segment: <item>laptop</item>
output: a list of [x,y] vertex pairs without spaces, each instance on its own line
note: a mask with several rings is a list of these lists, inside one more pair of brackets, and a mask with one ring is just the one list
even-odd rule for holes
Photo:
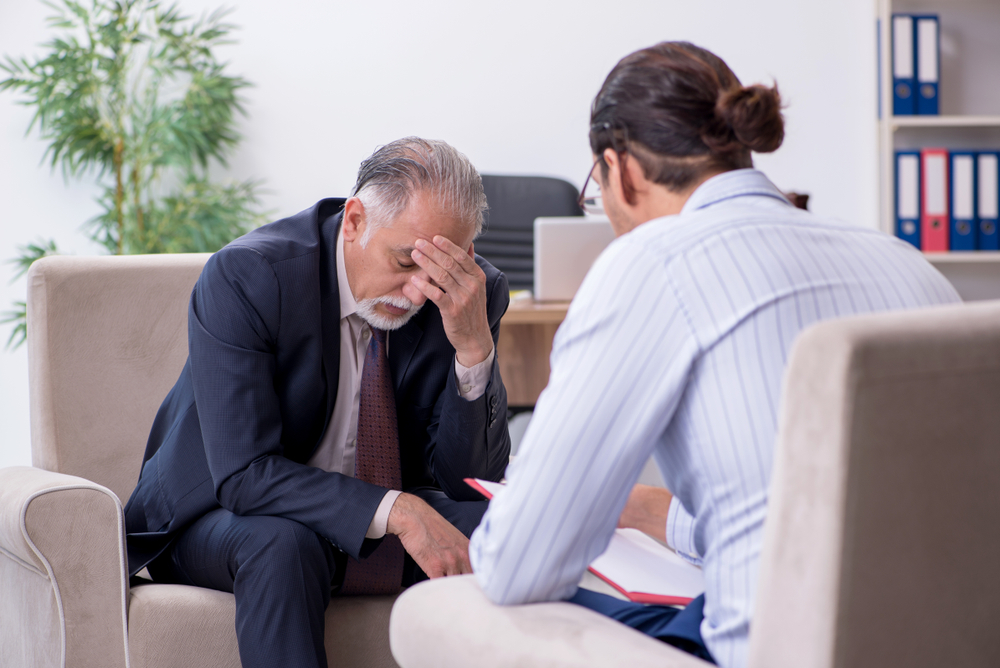
[[534,220],[534,298],[539,301],[569,301],[573,298],[594,261],[615,237],[609,219],[602,217],[539,217]]

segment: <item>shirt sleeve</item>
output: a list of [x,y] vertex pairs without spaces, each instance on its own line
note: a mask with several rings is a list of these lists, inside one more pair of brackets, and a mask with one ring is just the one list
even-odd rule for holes
[[675,550],[678,555],[694,565],[701,566],[701,559],[694,544],[694,520],[687,512],[675,495],[671,501],[668,513],[666,528],[666,541],[669,547]]
[[394,490],[389,490],[383,497],[375,513],[365,536],[366,539],[377,539],[382,538],[386,535],[388,517],[395,502],[401,492]]
[[474,401],[483,395],[490,380],[495,352],[495,348],[490,351],[486,359],[470,368],[466,367],[459,363],[456,355],[455,364],[455,376],[460,396],[468,401]]
[[698,348],[664,265],[641,245],[625,237],[611,244],[592,267],[557,333],[552,353],[550,382],[539,399],[516,461],[507,470],[508,485],[494,497],[483,520],[471,538],[470,559],[478,582],[491,600],[504,605],[570,598],[588,564],[606,549],[631,489],[674,414]]

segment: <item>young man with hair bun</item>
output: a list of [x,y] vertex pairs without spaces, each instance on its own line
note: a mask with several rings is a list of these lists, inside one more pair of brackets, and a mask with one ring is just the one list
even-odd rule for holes
[[[507,470],[508,488],[496,495],[470,543],[470,561],[484,593],[499,605],[570,599],[725,668],[745,666],[771,474],[783,369],[797,334],[809,325],[828,318],[960,301],[952,286],[911,245],[877,231],[823,219],[793,207],[763,173],[753,168],[752,152],[772,152],[782,144],[784,125],[777,87],[743,86],[720,57],[686,42],[665,42],[624,57],[609,74],[592,105],[590,143],[595,160],[590,176],[600,184],[604,208],[618,237],[593,265],[555,338],[549,384],[539,399],[516,462]],[[631,526],[655,535],[704,569],[706,592],[684,610],[630,603],[577,588],[586,566],[604,551],[616,526]],[[649,455],[654,457],[670,491],[634,485]]]

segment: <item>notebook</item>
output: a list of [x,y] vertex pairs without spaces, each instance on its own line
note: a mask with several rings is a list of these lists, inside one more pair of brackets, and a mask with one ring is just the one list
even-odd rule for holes
[[[616,529],[606,551],[592,562],[588,570],[633,602],[666,605],[685,605],[704,592],[704,581],[701,569],[691,564],[657,541],[636,529]],[[503,489],[503,484],[479,479],[467,478],[465,482],[488,498]]]

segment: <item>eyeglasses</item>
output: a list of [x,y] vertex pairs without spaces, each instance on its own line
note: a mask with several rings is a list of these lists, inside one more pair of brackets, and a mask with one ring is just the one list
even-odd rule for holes
[[600,160],[598,158],[593,164],[586,178],[578,199],[578,205],[586,214],[595,215],[605,215],[599,182],[593,178],[593,172]]
[[[602,158],[597,158],[588,173],[578,199],[578,205],[586,214],[602,216],[606,213],[603,206],[603,200],[599,183],[593,176],[594,169]],[[612,149],[619,155],[623,153],[617,132],[612,122],[605,121],[591,124],[591,135],[596,132],[610,132],[610,141]],[[628,128],[623,125],[620,129],[625,146],[628,146]]]

